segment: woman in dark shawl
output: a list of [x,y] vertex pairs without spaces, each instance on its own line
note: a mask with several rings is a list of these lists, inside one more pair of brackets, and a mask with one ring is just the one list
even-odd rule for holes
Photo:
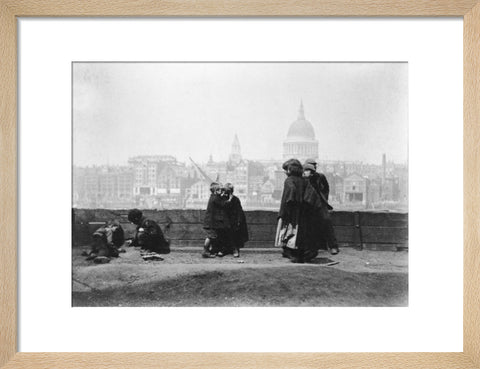
[[303,199],[305,190],[306,182],[302,176],[303,169],[301,163],[295,159],[291,159],[286,162],[282,166],[287,175],[284,185],[278,218],[278,225],[275,245],[283,247],[283,256],[288,258],[293,262],[303,262],[303,255],[307,246],[307,239],[306,234],[307,230]]

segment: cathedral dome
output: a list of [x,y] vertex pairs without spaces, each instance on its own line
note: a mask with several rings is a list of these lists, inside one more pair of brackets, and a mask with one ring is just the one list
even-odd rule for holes
[[318,159],[318,142],[315,138],[315,133],[312,124],[306,119],[304,114],[303,103],[301,103],[297,120],[290,125],[287,136],[283,143],[283,159],[287,160],[292,158],[296,158],[302,162],[308,158]]
[[314,139],[315,135],[314,130],[312,124],[308,121],[304,119],[303,120],[299,119],[292,123],[288,131],[287,137],[290,138],[296,137],[297,138]]
[[287,136],[287,140],[295,139],[308,140],[315,140],[315,134],[314,129],[312,125],[309,121],[305,119],[304,111],[303,107],[303,103],[301,103],[299,111],[298,119],[291,124],[289,128]]

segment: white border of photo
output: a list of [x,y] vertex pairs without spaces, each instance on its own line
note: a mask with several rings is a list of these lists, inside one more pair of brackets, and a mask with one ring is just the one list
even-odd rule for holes
[[[463,351],[463,145],[463,23],[462,19],[227,19],[24,19],[19,22],[19,351],[94,352],[217,351],[274,352]],[[401,308],[71,308],[71,65],[72,61],[408,61],[409,68],[409,307]]]

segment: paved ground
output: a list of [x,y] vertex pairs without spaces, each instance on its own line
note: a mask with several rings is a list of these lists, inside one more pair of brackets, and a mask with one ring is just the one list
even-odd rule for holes
[[[161,261],[143,261],[137,248],[127,248],[125,253],[114,259],[108,264],[95,265],[80,255],[83,249],[77,247],[73,250],[72,279],[73,306],[356,306],[406,306],[408,302],[408,252],[360,251],[344,247],[338,255],[332,256],[324,251],[310,264],[293,264],[281,256],[279,249],[243,250],[239,259],[229,256],[212,259],[204,259],[200,257],[201,248],[175,249]],[[339,263],[335,265],[326,266],[333,261]]]

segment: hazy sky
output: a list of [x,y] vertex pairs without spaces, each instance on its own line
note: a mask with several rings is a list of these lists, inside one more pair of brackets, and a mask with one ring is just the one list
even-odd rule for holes
[[387,153],[387,159],[403,163],[407,161],[408,130],[408,65],[404,63],[75,63],[73,69],[73,121],[74,165],[106,164],[126,164],[128,157],[146,154],[169,154],[185,162],[189,156],[199,162],[205,162],[212,153],[214,160],[227,160],[235,133],[239,138],[243,157],[250,159],[282,159],[282,144],[291,123],[297,119],[299,104],[303,100],[306,119],[312,123],[319,143],[319,159],[340,160],[357,160],[372,163],[381,163],[381,153]]

